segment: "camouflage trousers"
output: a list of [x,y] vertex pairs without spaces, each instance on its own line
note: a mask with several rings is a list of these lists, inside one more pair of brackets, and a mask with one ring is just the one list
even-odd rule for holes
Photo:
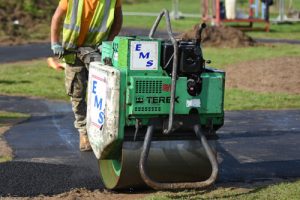
[[83,62],[82,62],[78,59],[74,65],[67,64],[65,68],[65,83],[66,93],[70,96],[72,107],[73,112],[75,117],[74,125],[77,130],[78,130],[80,134],[86,135],[87,134],[86,123],[86,115],[87,111],[86,96],[88,80],[88,70]]
[[94,49],[90,47],[82,47],[78,48],[79,53],[76,56],[75,64],[67,64],[65,68],[65,85],[67,94],[71,97],[72,110],[73,110],[75,117],[74,127],[78,130],[80,134],[85,135],[87,134],[86,123],[87,105],[86,101],[86,97],[88,81],[88,67],[90,62],[97,61],[101,61],[101,55]]

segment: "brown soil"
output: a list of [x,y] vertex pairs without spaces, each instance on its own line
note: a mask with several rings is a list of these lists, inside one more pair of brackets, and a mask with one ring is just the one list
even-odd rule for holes
[[100,199],[107,200],[130,200],[141,199],[147,195],[146,193],[127,193],[129,194],[116,193],[105,190],[98,190],[92,191],[84,189],[73,189],[71,191],[57,195],[50,197],[44,196],[34,197],[36,198],[31,198],[29,199],[36,200],[53,200],[57,199],[72,200],[96,200]]
[[12,158],[13,156],[13,152],[12,150],[6,142],[2,137],[3,134],[8,130],[9,130],[10,126],[3,126],[1,127],[0,128],[0,159],[1,157],[8,158]]
[[[218,27],[212,26],[213,27],[208,27],[203,31],[202,38],[202,42],[204,46],[221,47],[229,47],[233,48],[240,47],[254,46],[255,42],[252,38],[248,36],[243,32],[235,28],[230,27],[226,26],[222,26]],[[192,29],[185,32],[176,37],[185,40],[193,39],[197,37],[196,35],[197,35],[199,25],[195,25]]]
[[292,94],[300,94],[300,69],[299,65],[300,61],[300,57],[279,57],[281,58],[266,59],[262,60],[250,61],[240,63],[232,65],[226,68],[226,86],[230,88],[237,88],[261,92],[276,92]]
[[0,158],[13,158],[13,150],[11,148],[3,138],[3,136],[12,126],[25,120],[24,118],[20,119],[1,119],[0,128]]

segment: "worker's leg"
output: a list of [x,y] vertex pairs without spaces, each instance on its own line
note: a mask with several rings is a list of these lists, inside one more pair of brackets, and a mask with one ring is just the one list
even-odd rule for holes
[[82,140],[87,141],[83,143],[88,142],[87,138],[86,121],[86,114],[87,110],[86,99],[86,95],[88,76],[88,72],[83,63],[77,61],[76,65],[67,65],[65,69],[65,83],[67,94],[71,97],[72,109],[74,113],[75,117],[75,121],[74,124],[75,128],[77,128],[80,134],[80,139],[81,139],[80,143],[82,143]]

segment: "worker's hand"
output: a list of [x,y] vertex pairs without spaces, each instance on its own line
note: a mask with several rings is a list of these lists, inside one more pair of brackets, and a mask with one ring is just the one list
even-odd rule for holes
[[64,50],[62,46],[58,43],[53,43],[51,46],[52,52],[53,50],[54,55],[58,56],[59,58],[63,58],[62,57],[64,54]]

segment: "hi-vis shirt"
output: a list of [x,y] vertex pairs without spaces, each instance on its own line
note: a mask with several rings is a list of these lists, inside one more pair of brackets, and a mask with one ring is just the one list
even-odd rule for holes
[[60,0],[59,6],[61,9],[66,11],[66,17],[64,22],[63,35],[63,47],[66,49],[74,49],[81,46],[96,46],[106,39],[109,33],[112,24],[114,19],[114,15],[115,7],[121,7],[121,0]]

